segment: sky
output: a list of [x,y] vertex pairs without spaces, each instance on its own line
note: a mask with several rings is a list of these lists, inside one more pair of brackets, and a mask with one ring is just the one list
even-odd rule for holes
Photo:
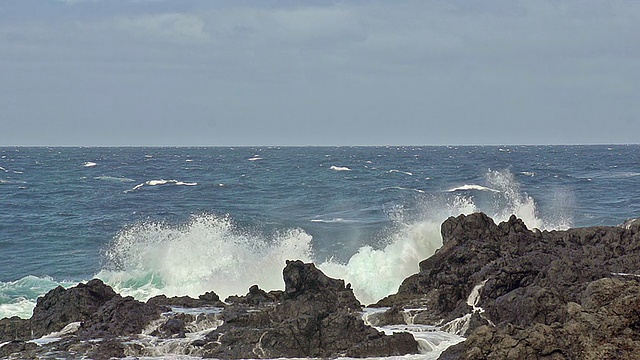
[[0,0],[0,146],[191,146],[290,145],[490,145],[513,144],[609,144],[640,143],[640,0],[528,0],[309,1],[121,0]]

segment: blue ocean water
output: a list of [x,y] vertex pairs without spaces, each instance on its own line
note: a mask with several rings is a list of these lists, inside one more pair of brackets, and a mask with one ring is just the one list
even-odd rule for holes
[[29,317],[37,297],[59,284],[67,286],[98,276],[119,291],[142,300],[158,294],[195,296],[212,289],[222,296],[245,293],[253,283],[267,289],[283,288],[281,270],[286,259],[313,261],[329,275],[346,279],[362,302],[371,303],[395,291],[402,280],[418,270],[418,262],[432,254],[441,244],[439,226],[446,217],[483,210],[499,222],[516,213],[530,228],[559,229],[572,226],[615,225],[640,214],[640,145],[602,146],[346,147],[112,148],[0,147],[0,317],[15,315]]

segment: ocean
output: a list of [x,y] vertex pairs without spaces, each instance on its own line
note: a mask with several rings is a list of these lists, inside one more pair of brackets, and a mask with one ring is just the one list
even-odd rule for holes
[[98,277],[122,294],[145,300],[158,294],[196,296],[212,289],[223,299],[232,294],[244,294],[255,283],[265,290],[283,289],[282,270],[287,259],[311,261],[330,276],[347,280],[361,302],[368,305],[396,291],[403,279],[418,271],[418,264],[441,246],[440,225],[447,217],[482,211],[501,222],[514,213],[530,227],[548,230],[597,225],[616,225],[640,215],[640,145],[613,145],[605,146],[465,146],[301,147],[131,147],[109,148],[73,147],[0,147],[0,318],[14,315],[29,318],[37,298],[59,284],[67,286]]

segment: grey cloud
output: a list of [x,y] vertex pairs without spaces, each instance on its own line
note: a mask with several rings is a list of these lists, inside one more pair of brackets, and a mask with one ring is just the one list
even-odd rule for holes
[[[0,135],[0,143],[36,141],[23,138],[47,116],[51,127],[70,128],[79,121],[99,131],[81,138],[58,132],[37,141],[46,143],[104,143],[212,144],[364,144],[397,143],[430,144],[489,143],[638,142],[629,134],[640,129],[636,117],[640,110],[636,100],[640,78],[640,3],[625,1],[600,2],[566,1],[491,1],[478,2],[458,1],[341,2],[337,3],[311,2],[305,4],[213,2],[92,2],[58,5],[70,9],[71,13],[0,21],[0,65],[9,70],[0,73],[0,107],[9,109],[0,119],[0,123],[21,121],[24,125],[12,125],[11,131]],[[129,135],[123,140],[115,135],[126,126]]]

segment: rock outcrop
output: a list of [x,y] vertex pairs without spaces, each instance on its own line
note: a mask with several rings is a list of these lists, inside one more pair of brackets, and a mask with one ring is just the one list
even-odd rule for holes
[[[466,336],[466,340],[447,349],[439,359],[640,359],[640,221],[630,221],[619,227],[595,227],[546,232],[528,229],[522,221],[514,217],[497,225],[484,213],[448,218],[442,225],[443,246],[432,256],[420,263],[420,272],[404,280],[397,293],[380,301],[377,306],[390,306],[389,311],[367,318],[377,326],[407,322],[437,326],[442,330]],[[326,276],[313,265],[299,261],[288,261],[283,271],[285,290],[267,292],[253,285],[245,296],[230,296],[224,304],[213,291],[197,298],[157,296],[144,303],[117,294],[99,279],[68,289],[58,287],[39,299],[31,319],[7,318],[0,321],[0,358],[37,358],[43,354],[65,358],[103,358],[152,355],[145,348],[143,332],[156,337],[152,341],[179,345],[184,354],[218,358],[341,357],[393,356],[417,353],[418,345],[409,332],[386,335],[363,323],[360,305],[348,283]],[[57,331],[60,338],[41,346],[28,341]],[[195,312],[183,308],[198,308]]]
[[[32,318],[27,320],[15,318],[4,319],[0,321],[0,355],[9,358],[37,358],[43,354],[65,358],[85,358],[106,359],[116,357],[154,355],[145,351],[139,335],[143,332],[156,337],[158,341],[182,339],[185,352],[206,357],[228,358],[321,357],[353,356],[357,357],[399,355],[417,353],[417,343],[409,333],[399,333],[388,336],[364,324],[361,318],[361,306],[343,280],[329,278],[312,264],[290,261],[283,271],[286,287],[284,291],[266,292],[253,285],[246,296],[229,297],[229,304],[222,303],[214,292],[209,292],[195,299],[186,296],[169,298],[165,296],[154,297],[145,303],[117,294],[99,279],[68,289],[58,287],[39,299]],[[52,332],[59,332],[56,339],[39,346],[30,341]],[[188,338],[187,333],[208,328],[216,328],[203,336]],[[195,312],[175,311],[171,308],[198,308]]]
[[229,358],[328,357],[346,356],[357,357],[403,355],[417,352],[417,343],[409,333],[400,333],[388,336],[364,324],[360,315],[361,306],[355,297],[349,285],[345,286],[344,281],[330,278],[317,269],[313,264],[306,264],[300,261],[289,261],[283,272],[285,287],[280,299],[271,302],[269,295],[254,287],[245,299],[258,298],[263,300],[258,308],[254,307],[255,301],[238,301],[224,310],[222,314],[225,323],[207,336],[207,340],[201,343],[206,357]]
[[593,227],[546,232],[530,231],[520,219],[513,217],[497,226],[486,214],[478,213],[449,219],[442,224],[443,246],[431,257],[420,263],[420,272],[406,279],[397,293],[380,301],[379,306],[422,307],[429,309],[414,317],[414,321],[430,324],[456,322],[472,313],[476,321],[467,322],[466,327],[456,329],[468,336],[467,340],[447,350],[440,359],[563,359],[640,358],[640,298],[638,268],[640,261],[640,221],[630,222],[620,227]]

